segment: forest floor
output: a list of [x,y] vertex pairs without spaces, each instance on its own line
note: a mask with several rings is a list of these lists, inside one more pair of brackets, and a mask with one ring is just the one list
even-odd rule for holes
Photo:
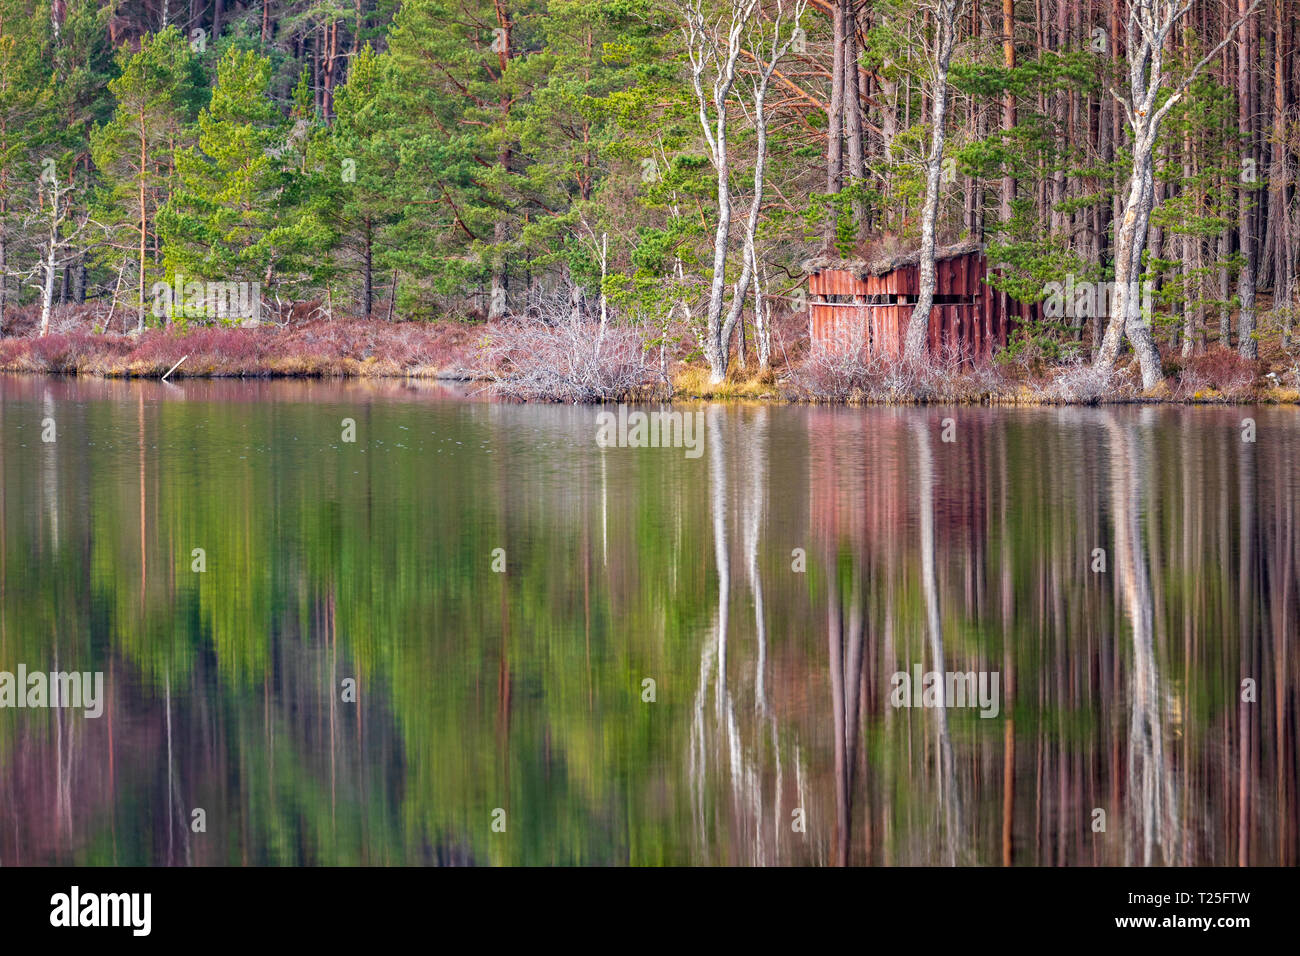
[[[976,366],[958,361],[935,360],[918,369],[858,355],[810,353],[802,320],[793,317],[775,329],[771,368],[760,370],[751,350],[747,363],[734,362],[725,382],[714,385],[688,328],[671,329],[665,348],[605,348],[610,357],[568,356],[575,347],[572,331],[564,338],[535,323],[523,334],[517,326],[451,321],[391,322],[375,319],[297,319],[250,328],[206,325],[146,329],[141,335],[101,331],[94,306],[61,308],[47,336],[38,336],[33,308],[10,309],[0,347],[0,372],[128,378],[435,378],[481,382],[488,391],[523,400],[600,401],[664,399],[850,403],[1089,404],[1117,402],[1236,403],[1300,404],[1300,356],[1283,351],[1275,335],[1261,342],[1261,359],[1251,362],[1213,344],[1198,356],[1166,355],[1161,385],[1143,393],[1136,361],[1129,355],[1112,374],[1097,373],[1085,359],[1048,361],[1026,347],[1016,357]],[[535,365],[570,365],[569,369],[538,378]]]

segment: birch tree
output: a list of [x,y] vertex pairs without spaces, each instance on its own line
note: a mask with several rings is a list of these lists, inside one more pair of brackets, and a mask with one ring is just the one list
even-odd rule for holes
[[75,201],[77,188],[75,182],[61,177],[53,160],[46,160],[36,194],[37,204],[30,224],[41,231],[40,258],[29,274],[33,277],[32,285],[39,291],[41,306],[39,334],[44,337],[49,334],[55,291],[56,278],[64,267],[80,254],[83,237],[94,223],[84,208]]
[[1131,165],[1115,242],[1115,305],[1094,364],[1099,371],[1114,367],[1126,335],[1139,359],[1144,390],[1153,389],[1162,379],[1160,356],[1148,319],[1141,314],[1139,281],[1154,198],[1154,150],[1162,121],[1183,96],[1200,72],[1231,40],[1238,28],[1262,1],[1256,0],[1231,24],[1220,42],[1186,72],[1179,83],[1171,88],[1170,72],[1164,61],[1165,46],[1173,30],[1191,8],[1193,0],[1131,0],[1126,28],[1129,74],[1127,93],[1111,90],[1129,124],[1133,139]]
[[717,221],[714,232],[711,282],[703,347],[714,385],[724,380],[728,363],[728,345],[735,321],[728,314],[728,324],[724,327],[725,272],[732,217],[730,185],[729,125],[731,100],[746,27],[758,0],[730,0],[716,16],[704,10],[703,0],[690,0],[681,9],[684,21],[682,26],[698,118],[716,177]]
[[941,186],[945,133],[944,129],[947,107],[948,77],[963,0],[937,0],[930,8],[935,18],[935,37],[931,70],[934,81],[930,114],[931,132],[929,151],[925,159],[926,190],[921,223],[921,244],[919,264],[919,295],[906,329],[904,359],[908,364],[917,364],[923,359],[935,284],[935,233]]
[[[751,281],[755,287],[755,326],[760,367],[767,368],[770,360],[770,326],[762,312],[763,304],[755,241],[764,196],[768,138],[768,120],[766,98],[772,76],[793,43],[794,32],[806,7],[806,0],[796,0],[788,24],[784,0],[777,0],[770,29],[760,19],[756,19],[750,36],[751,50],[757,69],[751,80],[753,121],[756,137],[756,152],[753,176],[753,195],[748,217],[744,227],[742,266],[721,336],[722,371],[713,370],[718,382],[725,376],[730,338],[740,318]],[[790,29],[789,35],[784,35],[788,25]]]
[[[712,274],[702,349],[710,367],[710,381],[716,385],[725,379],[729,364],[729,343],[739,321],[751,283],[757,282],[757,259],[754,243],[764,195],[767,152],[767,95],[772,77],[794,41],[796,28],[808,0],[796,0],[791,9],[784,0],[777,0],[769,27],[757,16],[758,0],[731,0],[715,14],[705,11],[702,0],[693,0],[679,8],[697,114],[716,179],[717,222],[713,234]],[[730,129],[732,101],[743,53],[757,66],[749,81],[756,139],[752,200],[742,235],[741,269],[728,304],[726,300],[726,267],[731,239],[732,215]],[[771,352],[764,344],[760,344],[760,361]]]

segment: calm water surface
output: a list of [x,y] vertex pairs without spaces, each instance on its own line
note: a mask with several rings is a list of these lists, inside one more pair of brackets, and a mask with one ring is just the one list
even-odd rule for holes
[[[0,670],[103,672],[103,716],[73,710],[0,708],[0,864],[1184,864],[1295,864],[1297,857],[1297,628],[1300,604],[1300,415],[1293,409],[865,410],[698,406],[707,426],[703,451],[597,447],[595,408],[494,405],[427,386],[185,382],[170,385],[0,377]],[[998,676],[996,717],[970,707],[895,707],[895,673],[914,668]],[[1243,441],[1242,418],[1256,421],[1255,442]],[[341,441],[345,418],[355,420],[356,442]]]

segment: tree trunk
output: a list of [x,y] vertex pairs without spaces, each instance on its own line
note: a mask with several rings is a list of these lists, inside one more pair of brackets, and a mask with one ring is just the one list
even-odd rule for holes
[[755,343],[760,372],[767,372],[770,367],[771,344],[770,305],[764,295],[764,289],[766,281],[766,269],[760,275],[755,248],[751,245],[749,252],[751,259],[751,266],[754,273],[754,283]]
[[731,203],[729,189],[729,162],[726,140],[728,133],[726,122],[726,103],[718,105],[716,160],[718,219],[714,237],[711,290],[707,317],[705,354],[710,366],[711,384],[719,384],[725,380],[729,358],[728,351],[729,335],[723,335],[722,314],[724,302],[726,258],[731,222]]
[[[732,301],[722,333],[723,351],[730,340],[733,329],[740,319],[750,283],[754,279],[756,258],[754,244],[765,188],[765,169],[767,145],[767,122],[765,110],[765,95],[770,72],[764,72],[756,82],[754,97],[754,117],[756,137],[753,197],[743,236],[743,258],[741,274],[736,285]],[[743,324],[742,323],[739,355],[742,365],[745,361]]]
[[[858,189],[864,173],[863,131],[861,109],[860,72],[858,62],[857,21],[854,15],[852,0],[840,0],[843,10],[845,40],[843,93],[844,131],[848,153],[848,164],[847,175],[843,177],[849,189]],[[862,197],[855,194],[852,205],[855,244],[861,233],[865,217],[865,204]]]
[[1154,196],[1152,164],[1155,132],[1150,117],[1141,117],[1135,137],[1132,171],[1115,247],[1115,312],[1110,318],[1096,362],[1097,367],[1113,368],[1126,335],[1139,359],[1144,390],[1153,388],[1161,379],[1161,364],[1149,321],[1141,312],[1142,298],[1140,288],[1141,264]]
[[[1238,281],[1239,314],[1238,321],[1238,350],[1243,358],[1254,359],[1258,354],[1258,343],[1254,335],[1255,321],[1256,248],[1254,238],[1254,214],[1252,196],[1253,176],[1248,183],[1244,165],[1238,188],[1238,206],[1240,246],[1243,262]],[[1250,31],[1242,29],[1239,37],[1237,61],[1237,96],[1239,129],[1244,139],[1242,157],[1254,163],[1254,141],[1250,89],[1253,84],[1250,66]],[[1239,18],[1245,18],[1249,9],[1249,0],[1237,0]]]
[[[1194,289],[1192,284],[1200,282],[1195,273],[1195,263],[1199,239],[1189,231],[1182,236],[1184,318],[1182,356],[1187,358],[1202,350],[1199,346],[1203,332],[1199,289]],[[1193,156],[1190,130],[1185,130],[1183,138],[1183,160],[1182,167],[1184,183],[1193,182]],[[1188,216],[1199,214],[1200,205],[1199,190],[1192,198],[1196,205],[1194,210],[1188,210]]]
[[946,115],[949,68],[954,45],[960,0],[940,0],[936,9],[937,37],[935,86],[931,101],[931,142],[926,164],[926,195],[922,213],[921,244],[919,266],[919,296],[907,326],[904,354],[906,363],[916,365],[922,361],[925,350],[935,284],[935,236],[941,187],[941,177],[945,137],[944,123]]
[[1287,40],[1287,25],[1284,15],[1284,0],[1274,0],[1273,35],[1273,57],[1274,61],[1272,118],[1270,142],[1268,226],[1268,257],[1272,263],[1274,297],[1273,314],[1281,319],[1283,349],[1290,348],[1289,311],[1291,303],[1293,276],[1291,256],[1294,238],[1291,232],[1287,196],[1290,174],[1290,163],[1285,120],[1287,110],[1285,58],[1290,52]]
[[363,274],[363,293],[362,297],[363,315],[368,318],[373,310],[373,232],[371,219],[367,216],[364,222],[364,251]]
[[[731,9],[731,24],[713,77],[711,97],[704,92],[704,75],[709,61],[713,59],[714,40],[707,32],[712,28],[698,8],[686,10],[686,36],[691,69],[691,81],[697,108],[697,118],[710,152],[710,157],[717,180],[716,192],[718,219],[714,235],[711,285],[703,345],[703,350],[710,367],[710,382],[716,385],[725,379],[729,362],[729,343],[739,305],[735,302],[724,328],[723,319],[726,262],[731,222],[729,135],[729,103],[735,79],[744,25],[749,21],[758,0],[734,0]],[[741,274],[748,274],[750,263],[746,257]],[[710,120],[710,102],[715,117]],[[736,299],[744,300],[742,290]]]
[[[837,196],[843,186],[843,169],[842,152],[843,142],[845,54],[845,35],[846,29],[845,4],[840,0],[834,4],[832,15],[833,39],[832,85],[827,118],[827,166],[826,193],[832,197]],[[837,235],[838,208],[832,200],[827,211],[824,238],[827,255],[834,251]]]
[[42,303],[40,321],[40,335],[43,337],[49,334],[54,292],[55,278],[57,270],[57,234],[56,230],[51,230],[45,265],[45,277],[42,292]]
[[1226,226],[1220,234],[1218,242],[1218,257],[1220,262],[1219,275],[1219,296],[1220,302],[1219,343],[1222,348],[1231,348],[1231,318],[1229,302],[1229,277],[1227,261],[1231,251],[1231,244],[1229,230]]
[[[509,273],[508,264],[503,247],[508,238],[508,223],[504,216],[500,216],[494,225],[493,238],[495,247],[493,261],[492,290],[488,318],[492,320],[502,318],[506,311]],[[500,76],[503,81],[511,56],[511,33],[513,25],[503,0],[496,0],[496,13],[500,31],[500,47],[498,53]],[[502,172],[508,174],[513,152],[508,141],[504,139],[498,153],[497,162]],[[509,120],[511,102],[509,94],[503,90],[500,99],[501,121],[503,125]]]
[[1115,246],[1116,269],[1115,288],[1116,314],[1111,317],[1094,365],[1098,368],[1111,368],[1117,359],[1124,335],[1128,335],[1140,362],[1144,390],[1151,390],[1162,380],[1162,369],[1149,318],[1142,315],[1139,287],[1144,249],[1154,197],[1154,151],[1162,119],[1178,103],[1202,68],[1228,44],[1242,21],[1241,16],[1228,28],[1221,42],[1184,74],[1181,83],[1162,98],[1168,77],[1163,65],[1164,43],[1189,7],[1156,0],[1130,0],[1126,51],[1129,62],[1128,100],[1125,105],[1133,137],[1132,163],[1128,187]]
[[0,198],[0,337],[4,336],[7,299],[8,265],[7,256],[8,252],[6,232],[3,223],[5,211],[5,201]]
[[147,205],[146,186],[147,164],[147,121],[142,111],[138,118],[140,137],[138,204],[139,218],[138,273],[137,331],[143,333],[145,326],[146,247],[147,243]]

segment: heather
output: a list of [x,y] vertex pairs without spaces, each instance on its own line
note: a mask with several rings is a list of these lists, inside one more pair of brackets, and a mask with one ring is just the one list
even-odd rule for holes
[[50,335],[0,338],[0,371],[159,378],[175,367],[169,378],[202,377],[304,377],[331,378],[381,376],[466,376],[484,330],[480,327],[458,322],[429,323],[310,319],[252,327],[194,326],[186,329],[149,328],[139,335],[94,331],[92,322],[68,316]]

